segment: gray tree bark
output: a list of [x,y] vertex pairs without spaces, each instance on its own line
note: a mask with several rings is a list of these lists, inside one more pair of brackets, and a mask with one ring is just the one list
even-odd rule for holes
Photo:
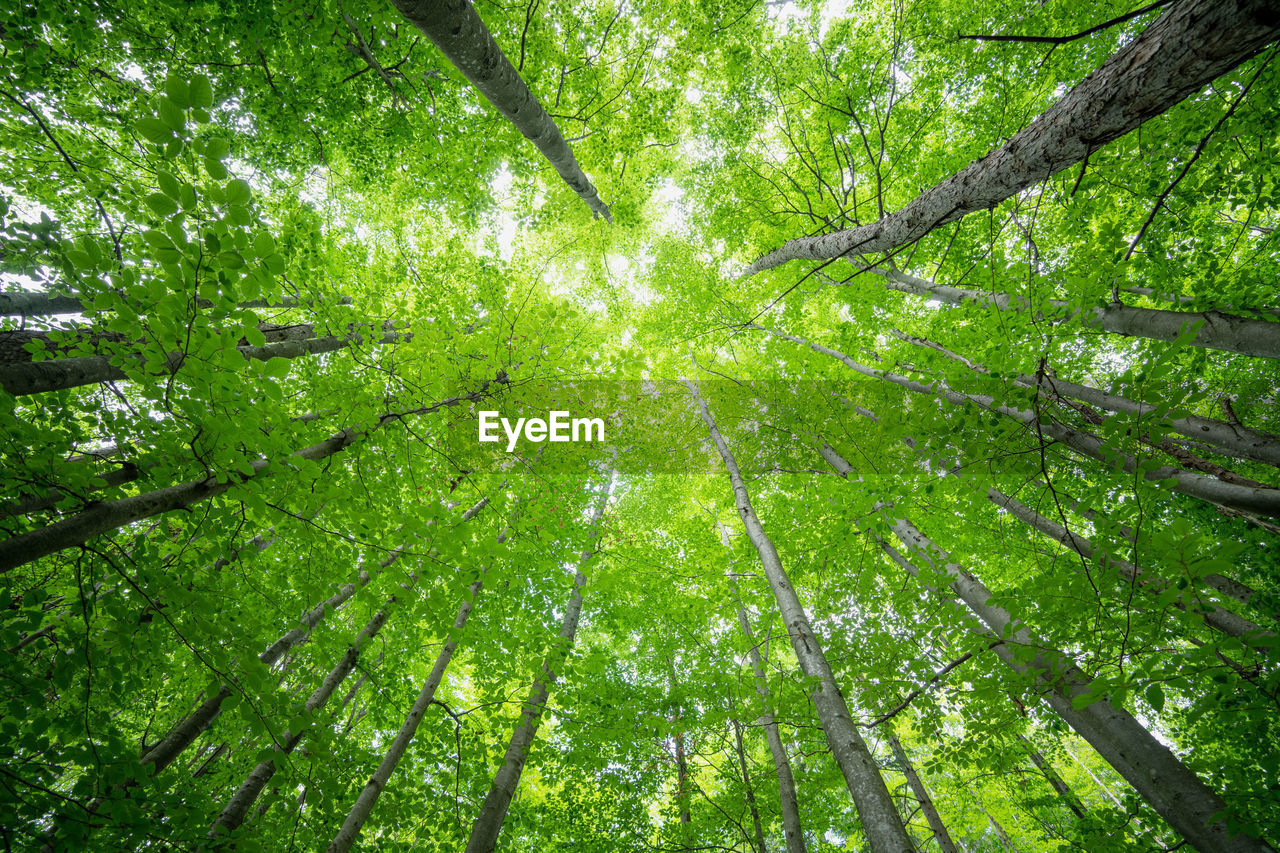
[[[351,849],[381,794],[388,784],[393,773],[407,751],[426,712],[434,700],[434,696],[455,653],[459,640],[483,585],[483,575],[470,585],[453,624],[419,695],[411,707],[402,726],[392,741],[379,765],[357,797],[338,832],[326,849],[326,853],[346,853]],[[469,520],[489,502],[487,496],[465,513],[462,520]],[[506,542],[510,527],[496,537],[499,544]]]
[[1069,809],[1079,818],[1083,819],[1086,815],[1086,811],[1083,805],[1072,790],[1056,771],[1049,762],[1031,743],[1025,736],[1019,734],[1019,738],[1027,748],[1033,763],[1050,784]]
[[942,853],[961,853],[952,839],[928,791],[907,756],[895,734],[890,731],[888,738],[892,751],[924,813],[932,833]]
[[[1007,611],[992,603],[992,592],[948,556],[906,519],[898,519],[893,526],[894,533],[909,549],[951,578],[950,591],[970,609],[984,636],[999,641],[992,649],[1015,671],[1031,675],[1046,688],[1044,698],[1066,723],[1098,751],[1172,827],[1203,853],[1266,853],[1273,849],[1262,840],[1242,835],[1229,836],[1225,820],[1213,817],[1226,809],[1222,800],[1130,714],[1103,698],[1077,710],[1072,700],[1090,692],[1090,680],[1066,655],[1047,647]],[[882,539],[878,542],[887,555],[912,576],[919,577],[917,568]],[[1023,650],[1016,654],[1011,645]],[[944,597],[955,599],[938,589]]]
[[[756,327],[784,339],[790,340],[837,359],[856,372],[895,384],[911,392],[940,397],[958,405],[974,404],[1022,423],[1043,437],[1057,441],[1082,455],[1135,475],[1139,469],[1139,461],[1131,455],[1108,447],[1096,436],[1051,419],[1040,418],[1031,410],[1019,409],[997,402],[989,395],[955,392],[942,383],[931,386],[891,372],[866,367],[838,351],[797,337],[761,327]],[[1171,480],[1173,490],[1215,505],[1280,517],[1280,489],[1262,488],[1231,483],[1169,465],[1153,468],[1144,464],[1141,475],[1148,481]]]
[[559,129],[503,53],[468,0],[392,0],[393,4],[407,19],[423,32],[505,118],[533,143],[566,183],[592,210],[593,216],[612,221],[608,207],[601,201],[595,188],[582,170]]
[[908,205],[874,223],[849,230],[792,240],[759,259],[742,274],[748,276],[796,259],[822,260],[862,253],[880,253],[919,239],[934,229],[979,210],[989,209],[1007,198],[1085,159],[1089,154],[1177,104],[1210,81],[1253,56],[1280,35],[1280,20],[1274,0],[1183,0],[1175,3],[1154,23],[1006,143],[949,178],[928,189]]
[[[0,542],[0,574],[66,548],[79,546],[96,536],[145,518],[189,506],[218,496],[229,490],[233,484],[269,474],[281,467],[264,458],[251,462],[253,473],[249,475],[237,473],[226,482],[220,483],[212,476],[116,500],[96,503],[73,515],[52,524],[23,533]],[[462,396],[449,398],[433,405],[397,413],[388,413],[367,424],[346,428],[315,444],[295,452],[290,458],[317,460],[337,453],[386,424],[413,415],[424,414],[466,401],[480,399],[482,391]]]
[[[299,732],[286,731],[275,747],[275,756],[257,764],[229,800],[210,828],[207,838],[219,847],[226,837],[242,824],[248,811],[276,772],[277,762],[294,751],[306,733],[305,729]],[[304,703],[304,710],[309,713],[322,707],[355,667],[361,651],[378,633],[385,624],[389,614],[388,608],[396,602],[394,596],[374,615],[317,688]]]
[[[1235,637],[1265,653],[1273,650],[1276,635],[1253,622],[1210,602],[1201,602],[1193,609],[1180,599],[1173,602],[1179,609],[1197,614],[1210,627],[1228,636]],[[1087,560],[1099,553],[1090,540],[1071,531],[995,488],[990,488],[987,493],[988,500],[1007,510],[1016,518],[1072,550]],[[1097,561],[1105,567],[1116,570],[1121,576],[1142,586],[1157,595],[1169,587],[1167,580],[1149,575],[1130,562],[1105,553],[1098,556]]]
[[[140,354],[117,356],[82,356],[0,366],[0,388],[16,396],[68,389],[94,383],[128,379],[126,371],[112,362],[112,358],[145,366],[145,358]],[[363,341],[361,333],[353,332],[343,337],[331,336],[306,340],[287,340],[262,346],[240,346],[235,349],[247,360],[267,361],[273,358],[293,358],[336,351]],[[151,375],[166,376],[176,374],[186,361],[187,355],[175,352],[168,355],[163,362],[151,369]],[[409,334],[387,333],[377,343],[386,344],[409,339]]]
[[779,785],[781,810],[787,853],[807,853],[799,814],[797,793],[788,755],[773,714],[767,675],[761,653],[755,639],[747,612],[737,588],[736,582],[730,577],[730,584],[738,600],[738,618],[747,642],[756,682],[756,690],[761,700],[763,710],[760,719],[772,756]]
[[[512,735],[501,766],[495,775],[472,829],[465,853],[492,853],[542,718],[550,692],[571,651],[583,602],[582,589],[587,580],[583,570],[597,551],[587,549],[581,555],[574,581],[573,592],[563,617],[560,633],[543,661],[540,674],[536,676],[523,706],[521,719]],[[615,478],[612,472],[603,488],[590,524],[593,538],[599,535],[599,528]]]
[[[1198,312],[1143,308],[1116,303],[1085,309],[1077,309],[1060,300],[1049,299],[1045,304],[1061,314],[1048,318],[1055,322],[1077,320],[1084,326],[1127,336],[1166,341],[1174,341],[1188,323],[1203,323],[1190,345],[1259,357],[1280,358],[1280,323],[1237,316],[1213,310]],[[882,277],[886,288],[958,305],[971,304],[988,305],[1004,310],[1023,311],[1032,308],[1022,299],[1011,295],[941,284],[916,277],[900,271],[872,267],[862,270]]]
[[763,829],[747,764],[741,725],[737,719],[730,720],[734,733],[737,756],[744,785],[745,798],[752,818],[757,850],[761,853],[768,853],[764,837]]
[[747,487],[732,454],[720,433],[706,403],[691,383],[685,383],[697,404],[712,439],[726,467],[736,499],[738,511],[748,535],[759,556],[782,615],[803,674],[819,681],[812,697],[834,758],[845,779],[870,847],[876,853],[911,853],[915,849],[868,748],[854,724],[846,702],[837,685],[830,666],[783,566],[777,551],[754,512]]
[[[55,295],[47,292],[0,292],[0,315],[25,316],[41,316],[75,314],[85,312],[85,307],[77,297]],[[260,299],[239,303],[240,308],[292,308],[315,304],[310,300],[299,300],[293,297],[286,297],[278,300]],[[338,300],[338,304],[348,305],[352,304],[352,297],[344,296]],[[211,303],[201,300],[203,306],[208,307]]]
[[[1179,434],[1212,446],[1224,454],[1240,459],[1249,459],[1280,467],[1280,436],[1204,416],[1189,414],[1184,417],[1160,419]],[[1152,416],[1158,407],[1054,376],[1033,377],[1023,374],[1013,377],[1014,383],[1027,388],[1037,388],[1056,397],[1069,397],[1102,410],[1132,414],[1141,417]],[[986,368],[931,340],[894,331],[895,336],[915,345],[934,350],[978,373],[987,374]],[[1280,341],[1280,324],[1274,324],[1277,336]],[[1163,445],[1152,442],[1163,450]]]

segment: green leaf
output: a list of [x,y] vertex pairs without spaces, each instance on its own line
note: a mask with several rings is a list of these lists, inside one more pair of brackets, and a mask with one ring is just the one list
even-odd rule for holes
[[1148,704],[1158,713],[1163,710],[1165,702],[1164,692],[1158,683],[1154,683],[1149,686],[1145,692],[1145,698]]
[[289,371],[290,365],[290,359],[278,357],[271,357],[265,364],[264,371],[267,375],[277,379],[282,379],[286,377]]
[[242,179],[235,179],[227,183],[225,190],[226,203],[232,205],[245,205],[250,201],[252,193],[250,185]]
[[212,137],[206,141],[204,155],[208,158],[215,160],[221,160],[225,158],[229,152],[229,146],[228,141],[220,137]]
[[183,109],[188,108],[191,104],[188,85],[186,81],[177,75],[170,74],[166,79],[165,84],[165,91],[169,99],[178,107]]
[[203,161],[207,173],[216,180],[223,180],[227,177],[228,173],[223,164],[217,159],[206,156]]
[[159,101],[159,115],[162,122],[177,134],[185,129],[185,117],[181,108],[166,96],[160,96]]
[[159,145],[164,145],[172,139],[174,134],[170,127],[155,117],[145,117],[135,122],[134,129],[150,141]]
[[160,193],[152,193],[146,197],[145,201],[148,207],[160,217],[166,217],[170,216],[176,212],[178,208],[177,204],[170,196]]
[[189,82],[189,98],[191,106],[207,110],[213,106],[213,89],[208,77],[201,75],[195,75]]

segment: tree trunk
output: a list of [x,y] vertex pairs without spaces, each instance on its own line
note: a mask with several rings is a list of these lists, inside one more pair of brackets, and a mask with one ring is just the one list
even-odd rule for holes
[[741,627],[746,638],[756,680],[756,690],[761,700],[763,710],[760,718],[772,756],[779,785],[781,811],[787,848],[787,853],[807,853],[799,815],[797,795],[790,762],[773,713],[766,671],[759,648],[755,640],[746,609],[742,601],[735,581],[730,577],[730,584],[738,600],[738,614]]
[[[207,477],[120,499],[92,504],[74,515],[49,525],[14,536],[0,543],[0,574],[66,548],[78,547],[96,536],[139,520],[196,504],[223,494],[238,482],[269,475],[282,467],[265,458],[251,462],[253,474],[234,473],[226,482],[219,483],[215,477]],[[482,391],[467,395],[449,398],[433,405],[398,413],[383,414],[376,421],[341,430],[323,441],[297,451],[288,458],[319,460],[335,454],[390,422],[481,398]]]
[[926,191],[902,209],[868,225],[824,235],[794,239],[756,261],[743,274],[748,276],[796,259],[819,260],[882,252],[916,241],[934,229],[976,211],[989,209],[1015,194],[1085,159],[1089,154],[1177,104],[1215,78],[1255,55],[1280,34],[1280,20],[1272,0],[1184,0],[1175,3],[1155,22],[1002,146]]
[[[1122,538],[1135,545],[1137,544],[1137,532],[1126,525],[1119,525],[1067,494],[1058,491],[1059,498],[1076,512],[1094,525],[1095,529],[1111,529]],[[1215,573],[1202,576],[1203,582],[1212,589],[1245,605],[1250,605],[1257,596],[1257,590],[1235,579]],[[1280,619],[1280,613],[1273,609],[1264,611],[1273,619]]]
[[[27,515],[35,512],[53,508],[68,496],[64,486],[47,485],[48,490],[42,494],[32,493],[21,495],[14,501],[0,503],[0,519],[20,515]],[[104,486],[88,488],[84,491],[91,493],[136,481],[143,472],[149,469],[149,464],[127,460],[119,463],[119,467],[95,477],[104,481]],[[67,460],[67,465],[86,465],[118,455],[118,450],[112,445],[101,452],[81,454]],[[292,423],[309,423],[337,413],[337,410],[321,410],[289,418]]]
[[[1249,459],[1280,467],[1280,436],[1256,430],[1240,425],[1192,414],[1182,417],[1162,417],[1159,422],[1167,423],[1174,432],[1211,446],[1219,452],[1240,459]],[[1152,415],[1158,407],[1053,376],[1034,377],[1023,374],[1013,377],[1013,383],[1028,388],[1037,388],[1056,397],[1069,397],[1099,409],[1136,415],[1140,417]],[[986,374],[987,370],[959,354],[928,339],[894,332],[902,340],[937,351],[979,373]],[[1179,458],[1179,449],[1165,446],[1163,442],[1151,442],[1157,447]],[[1280,337],[1280,324],[1274,324],[1276,333]],[[1250,485],[1260,485],[1249,480]]]
[[1085,808],[1068,785],[1045,758],[1030,742],[1025,736],[1019,735],[1020,739],[1028,749],[1032,761],[1049,782],[1059,796],[1067,806],[1078,818],[1083,819],[1086,815]]
[[[838,351],[800,338],[760,327],[756,327],[776,336],[807,346],[815,351],[835,358],[860,374],[890,382],[914,393],[940,397],[956,405],[974,404],[1022,423],[1046,438],[1058,441],[1080,454],[1098,461],[1109,467],[1117,465],[1128,474],[1138,473],[1139,461],[1130,455],[1107,447],[1102,440],[1091,434],[1050,419],[1040,418],[1032,411],[997,403],[991,396],[956,392],[939,383],[936,388],[894,373],[866,367]],[[1215,505],[1280,517],[1280,490],[1245,486],[1229,483],[1173,466],[1154,468],[1143,466],[1142,475],[1148,481],[1173,480],[1173,490]]]
[[759,556],[786,625],[803,674],[819,682],[812,697],[834,758],[844,777],[860,818],[863,830],[874,853],[909,853],[915,849],[871,754],[854,724],[846,702],[835,681],[834,675],[773,544],[753,511],[748,490],[731,452],[721,436],[707,405],[692,384],[686,384],[699,407],[712,439],[727,469],[744,527]]
[[[413,704],[401,728],[389,746],[378,767],[357,797],[337,834],[327,848],[326,853],[344,853],[351,849],[381,794],[413,739],[422,719],[430,705],[456,650],[458,643],[483,584],[483,575],[470,585],[451,628],[419,695]],[[489,502],[487,496],[463,515],[463,520],[468,520]],[[499,544],[505,543],[510,527],[496,537]]]
[[[33,316],[60,315],[83,313],[86,308],[77,297],[53,295],[47,292],[0,292],[0,315]],[[239,308],[293,308],[315,304],[310,300],[299,300],[293,297],[286,297],[278,300],[258,299],[239,303]],[[337,304],[350,305],[353,301],[350,296],[341,296]],[[197,302],[203,307],[208,307],[212,304],[205,299]]]
[[[1213,310],[1198,312],[1143,308],[1116,303],[1085,309],[1077,309],[1062,301],[1050,299],[1046,304],[1063,315],[1047,318],[1054,322],[1078,320],[1085,326],[1122,335],[1166,341],[1175,341],[1189,323],[1203,323],[1190,343],[1194,346],[1244,354],[1256,357],[1280,358],[1280,323],[1237,316]],[[895,270],[868,268],[862,271],[881,276],[887,288],[957,305],[972,304],[989,305],[1002,310],[1022,311],[1031,308],[1026,300],[1007,294],[939,284]]]
[[[992,648],[1013,670],[1034,676],[1047,689],[1043,694],[1051,707],[1107,760],[1162,817],[1202,853],[1264,853],[1272,850],[1265,842],[1241,834],[1230,837],[1225,820],[1216,816],[1226,811],[1225,803],[1129,713],[1101,698],[1078,710],[1073,700],[1090,693],[1090,680],[1064,654],[1046,647],[1004,609],[992,603],[993,593],[944,553],[906,519],[898,519],[892,527],[896,535],[909,548],[953,579],[949,589],[972,611],[984,636],[1001,641]],[[918,569],[883,540],[879,541],[881,549],[908,573],[918,578]],[[1016,655],[1011,644],[1025,651]]]
[[[0,366],[0,388],[16,396],[73,388],[93,383],[128,379],[127,373],[107,356],[83,356]],[[364,341],[359,333],[353,332],[343,337],[331,336],[306,340],[288,340],[262,346],[236,346],[237,352],[247,360],[267,361],[273,358],[290,358],[332,352]],[[176,374],[186,360],[186,354],[176,352],[168,354],[162,363],[151,368],[151,375],[164,376]],[[377,343],[386,344],[408,339],[408,335],[388,332]],[[144,356],[133,354],[113,357],[146,367]]]
[[[1274,649],[1275,634],[1232,612],[1211,603],[1198,603],[1199,607],[1191,608],[1180,598],[1172,603],[1181,610],[1196,613],[1210,627],[1228,636],[1235,637],[1265,653]],[[1045,517],[1013,498],[991,487],[987,493],[988,500],[1007,510],[1016,518],[1072,550],[1087,560],[1092,559],[1097,551],[1090,540]],[[1167,580],[1149,575],[1125,560],[1104,553],[1097,558],[1099,564],[1117,571],[1121,576],[1146,588],[1157,595],[1170,587]]]
[[[582,553],[574,581],[573,592],[563,617],[560,634],[543,661],[540,674],[536,676],[523,706],[521,719],[512,735],[501,766],[496,774],[475,822],[466,847],[466,853],[492,853],[540,723],[550,692],[568,657],[575,637],[583,600],[581,591],[587,580],[582,570],[596,552],[588,549]],[[615,476],[611,473],[603,489],[591,522],[592,537],[597,537]]]
[[[217,846],[243,822],[248,811],[277,770],[276,761],[293,752],[306,733],[305,729],[299,732],[286,731],[282,739],[276,744],[274,757],[258,763],[235,792],[209,830],[208,837]],[[322,707],[355,667],[361,650],[377,635],[387,620],[390,606],[396,601],[393,596],[370,620],[353,643],[304,704],[304,712],[311,713]]]
[[559,129],[505,56],[468,0],[393,0],[393,5],[443,53],[505,118],[533,143],[566,183],[592,210],[593,216],[612,221],[608,207],[601,201],[595,188],[582,170]]
[[768,853],[766,845],[761,821],[747,764],[741,726],[737,719],[731,719],[731,724],[734,730],[736,749],[743,781],[746,801],[752,818],[756,844],[759,853]]
[[679,813],[679,821],[682,826],[682,833],[687,832],[686,825],[691,822],[689,788],[689,774],[684,743],[685,735],[680,704],[675,699],[679,691],[675,664],[673,657],[668,657],[671,700],[668,704],[669,719],[674,730],[673,739],[675,744],[677,777],[676,800]]
[[[31,363],[34,356],[25,346],[38,341],[43,342],[43,349],[49,358],[66,358],[84,346],[97,350],[102,344],[109,343],[141,345],[143,341],[133,340],[121,333],[92,329],[51,330],[3,329],[0,333],[0,365]],[[314,326],[310,324],[283,325],[270,323],[258,323],[257,328],[262,332],[266,343],[278,343],[288,341],[303,341],[314,337]],[[242,337],[238,345],[245,348],[252,345]]]
[[888,738],[892,751],[925,815],[926,819],[940,850],[944,853],[960,853],[941,818],[932,799],[914,767],[909,760],[895,734],[890,731]]

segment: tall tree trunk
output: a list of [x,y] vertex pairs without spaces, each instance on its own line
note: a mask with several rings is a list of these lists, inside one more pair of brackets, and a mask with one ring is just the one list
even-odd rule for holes
[[673,726],[677,777],[676,800],[682,832],[687,832],[686,825],[691,822],[690,805],[690,782],[685,749],[685,735],[680,704],[676,698],[679,692],[679,687],[674,659],[668,655],[670,690],[672,699],[668,704],[669,720]]
[[[1117,524],[1069,495],[1059,490],[1058,494],[1062,501],[1099,530],[1110,529],[1132,544],[1137,545],[1137,534],[1134,529],[1122,524]],[[1258,596],[1257,590],[1235,579],[1211,572],[1201,578],[1206,585],[1224,595],[1249,606]],[[1264,611],[1273,619],[1280,619],[1280,613],[1273,608]]]
[[[127,373],[107,356],[82,356],[0,366],[0,388],[16,396],[73,388],[94,383],[128,379]],[[258,346],[240,346],[235,349],[246,360],[266,361],[275,358],[293,358],[336,351],[365,340],[359,332],[353,332],[343,337],[330,336],[305,340],[289,340]],[[167,355],[163,362],[150,368],[152,375],[163,376],[176,374],[188,357],[176,351]],[[408,339],[409,335],[391,332],[382,336],[377,343],[386,344]],[[133,354],[114,357],[145,367],[146,361],[142,355]]]
[[[0,292],[0,315],[31,316],[61,315],[83,313],[86,308],[77,297],[55,295],[48,292]],[[292,308],[316,304],[311,300],[299,300],[293,297],[286,297],[279,299],[259,299],[242,302],[237,305],[241,308]],[[338,299],[338,304],[351,305],[353,300],[350,296],[343,296]],[[205,300],[199,300],[198,304],[206,308],[212,304]]]
[[989,811],[987,811],[980,798],[974,790],[970,788],[970,793],[979,809],[988,819],[988,823],[996,837],[1000,845],[1009,853],[1018,853],[1017,848],[1012,841],[1003,827]]
[[[1265,652],[1275,649],[1276,634],[1230,611],[1211,603],[1200,603],[1193,610],[1181,598],[1173,602],[1179,609],[1197,614],[1210,627]],[[1097,551],[1090,540],[1045,517],[1013,498],[992,487],[987,493],[988,500],[1007,510],[1016,518],[1072,550],[1085,559],[1093,559]],[[1149,575],[1128,561],[1103,553],[1097,558],[1100,564],[1116,571],[1123,577],[1149,589],[1155,595],[1170,587],[1167,580]]]
[[[65,486],[53,485],[46,481],[43,485],[49,491],[19,495],[17,500],[0,503],[0,519],[32,513],[53,508],[71,494],[81,497],[78,493],[64,491]],[[119,463],[119,467],[102,474],[95,475],[95,479],[100,479],[104,484],[84,489],[85,493],[90,494],[137,480],[150,467],[149,463],[126,460]],[[111,445],[103,451],[78,455],[67,460],[67,466],[88,465],[118,455],[118,449]],[[310,423],[335,414],[338,410],[322,410],[302,414],[288,419],[294,423]]]
[[[426,712],[434,700],[434,696],[455,653],[458,643],[483,584],[483,572],[469,587],[451,628],[419,695],[411,707],[402,726],[388,748],[378,767],[357,797],[338,832],[326,849],[326,853],[345,853],[350,850],[397,766],[407,751]],[[487,496],[463,516],[466,521],[488,503]],[[510,530],[508,526],[497,538],[498,544],[505,543]]]
[[961,853],[952,839],[928,791],[907,756],[895,734],[891,730],[888,737],[892,751],[906,778],[925,816],[932,833],[942,853]]
[[837,359],[856,372],[894,384],[914,393],[940,397],[960,406],[971,403],[1022,423],[1043,437],[1060,442],[1083,456],[1102,462],[1109,467],[1117,465],[1128,474],[1136,474],[1141,466],[1143,478],[1149,481],[1171,480],[1173,490],[1215,505],[1280,517],[1280,489],[1250,487],[1226,482],[1173,466],[1152,467],[1139,465],[1139,460],[1128,454],[1107,447],[1102,440],[1091,434],[1051,419],[1038,417],[1033,411],[1015,408],[996,401],[989,395],[956,392],[941,384],[931,386],[888,371],[873,369],[860,364],[837,350],[794,336],[756,326],[782,339],[790,340]]
[[[0,329],[0,365],[28,363],[34,359],[32,353],[27,349],[27,345],[38,341],[43,343],[43,349],[49,358],[65,358],[85,346],[95,350],[105,343],[129,344],[132,340],[124,334],[95,328],[87,329],[75,328],[65,330]],[[263,333],[264,343],[278,343],[288,341],[303,341],[315,337],[314,325],[309,323],[286,325],[270,323],[259,323],[256,328]],[[242,337],[238,346],[249,347],[250,343]],[[146,342],[134,339],[132,343],[136,346]]]
[[[1049,299],[1046,305],[1060,314],[1049,319],[1055,322],[1078,320],[1084,326],[1127,336],[1169,341],[1177,339],[1188,324],[1203,323],[1190,345],[1259,357],[1280,358],[1280,323],[1237,316],[1213,310],[1198,312],[1143,308],[1116,303],[1084,309],[1075,308],[1062,300]],[[1011,295],[941,284],[912,276],[897,270],[872,267],[862,271],[883,277],[886,288],[958,305],[971,304],[988,305],[1002,310],[1023,311],[1031,308],[1026,300]]]
[[601,201],[595,188],[582,170],[559,129],[501,50],[468,0],[392,0],[393,4],[408,20],[424,33],[505,118],[533,143],[566,183],[592,210],[593,216],[612,221],[608,207]]
[[[0,543],[0,574],[66,548],[79,546],[94,537],[139,520],[196,504],[223,494],[236,483],[271,474],[282,467],[265,458],[250,462],[253,473],[246,475],[238,473],[220,484],[215,477],[199,479],[116,500],[96,503],[65,519],[12,537]],[[290,458],[317,460],[334,455],[388,423],[481,398],[483,390],[471,394],[449,398],[433,405],[398,413],[388,413],[371,422],[339,431],[323,441],[297,451]]]
[[[237,789],[210,828],[207,838],[220,845],[224,837],[240,826],[251,807],[277,770],[277,762],[293,752],[306,733],[304,729],[297,733],[287,730],[275,746],[275,756],[257,764]],[[310,695],[304,704],[304,711],[310,714],[322,707],[355,667],[361,651],[378,633],[388,620],[389,608],[397,601],[393,596],[369,621],[355,640],[346,650],[339,661],[326,676],[319,687]]]
[[780,802],[787,853],[807,853],[800,820],[795,784],[788,755],[773,714],[767,675],[761,653],[754,637],[748,615],[735,581],[731,577],[729,582],[738,600],[738,616],[741,627],[746,638],[755,676],[757,693],[761,699],[762,711],[760,718],[772,756],[779,784]]
[[1171,5],[1160,18],[1002,146],[925,191],[907,206],[873,223],[845,231],[792,240],[753,263],[743,274],[748,276],[796,259],[819,260],[883,252],[920,239],[932,230],[976,211],[989,209],[1013,195],[1085,159],[1091,153],[1165,111],[1257,53],[1280,34],[1280,19],[1271,0],[1182,0]]
[[[1102,698],[1079,710],[1072,704],[1076,698],[1090,693],[1090,681],[1066,655],[1045,646],[1005,610],[991,603],[993,596],[990,590],[946,555],[906,519],[898,519],[893,525],[894,534],[909,548],[952,579],[950,590],[972,611],[984,636],[1001,641],[992,648],[1013,670],[1032,676],[1047,689],[1043,694],[1050,706],[1106,759],[1164,819],[1202,853],[1263,853],[1272,849],[1265,842],[1242,834],[1229,836],[1226,821],[1217,816],[1226,811],[1224,802],[1130,714]],[[908,573],[918,578],[917,567],[881,539],[880,548]],[[1024,651],[1015,654],[1010,643]]]
[[[1214,447],[1218,452],[1240,459],[1249,459],[1280,467],[1280,436],[1224,421],[1192,414],[1182,417],[1162,417],[1159,422],[1167,423],[1174,432]],[[1034,377],[1023,374],[1013,377],[1013,382],[1023,387],[1041,390],[1057,398],[1069,397],[1099,409],[1136,415],[1140,417],[1155,416],[1158,406],[1127,399],[1122,396],[1053,376]],[[894,331],[895,336],[913,344],[935,350],[979,373],[988,373],[986,369],[961,355],[933,341]],[[1179,451],[1174,447],[1166,448],[1163,442],[1151,443],[1177,456]],[[1280,324],[1274,324],[1279,336]]]
[[736,750],[744,786],[745,798],[752,818],[756,845],[759,853],[768,853],[764,837],[763,829],[747,764],[741,724],[736,718],[731,718],[730,722],[734,731]]
[[754,512],[747,487],[730,450],[721,436],[706,403],[692,384],[686,383],[700,409],[701,415],[727,470],[746,532],[758,554],[781,612],[803,675],[819,681],[812,697],[834,758],[844,777],[860,818],[863,830],[874,853],[909,853],[915,849],[868,748],[854,724],[846,702],[837,685],[833,673],[796,593],[788,578],[777,551]]
[[[550,692],[571,651],[583,602],[582,589],[588,579],[582,570],[595,554],[596,550],[585,550],[581,555],[578,569],[575,574],[573,592],[563,617],[560,633],[546,656],[523,705],[521,719],[511,737],[501,766],[495,775],[488,793],[481,807],[466,846],[466,853],[492,853],[542,718]],[[612,472],[603,488],[590,524],[593,538],[599,536],[599,528],[615,478]]]
[[1020,739],[1028,749],[1032,762],[1044,776],[1070,810],[1079,818],[1083,819],[1086,815],[1085,808],[1066,782],[1061,777],[1047,760],[1031,743],[1024,735],[1018,735]]

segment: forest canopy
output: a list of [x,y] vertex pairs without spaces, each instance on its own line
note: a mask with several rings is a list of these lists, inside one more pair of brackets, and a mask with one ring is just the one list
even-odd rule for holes
[[739,851],[1258,853],[1280,842],[1280,426],[1280,7],[1275,0],[932,0],[395,0],[384,2],[89,0],[0,7],[0,801],[4,850]]

